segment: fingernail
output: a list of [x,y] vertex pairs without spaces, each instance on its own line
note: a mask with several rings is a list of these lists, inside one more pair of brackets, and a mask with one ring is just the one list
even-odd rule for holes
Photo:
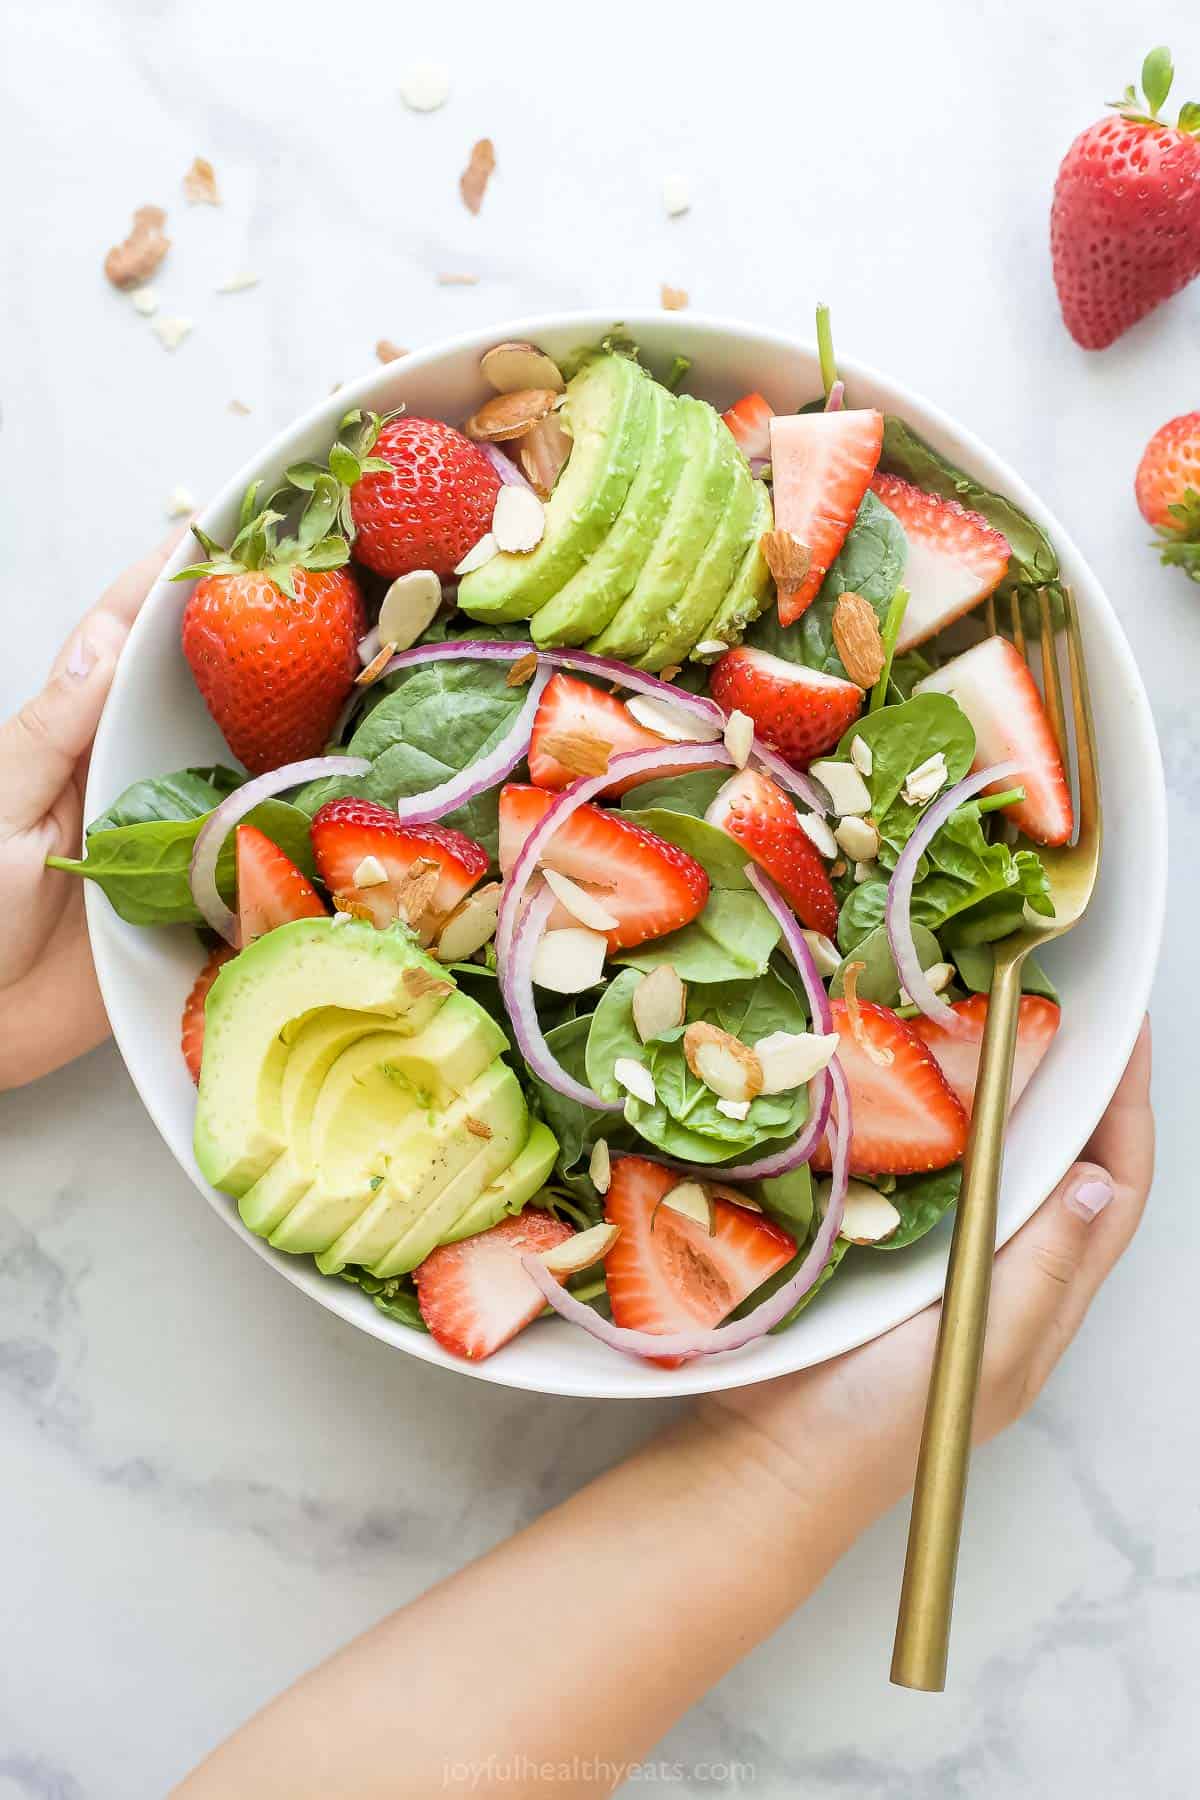
[[1069,1192],[1066,1198],[1066,1205],[1086,1222],[1091,1222],[1107,1207],[1114,1195],[1113,1183],[1107,1177],[1091,1176]]
[[95,665],[96,657],[94,652],[81,637],[72,647],[65,665],[65,673],[78,681],[84,679]]

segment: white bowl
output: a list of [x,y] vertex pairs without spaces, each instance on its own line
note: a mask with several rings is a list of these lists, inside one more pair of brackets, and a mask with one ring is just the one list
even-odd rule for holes
[[[1062,1025],[1043,1066],[1013,1117],[1000,1204],[1001,1242],[1026,1220],[1085,1145],[1121,1074],[1147,1004],[1161,932],[1166,882],[1165,794],[1159,753],[1148,703],[1129,647],[1103,590],[1061,526],[1007,465],[949,418],[896,383],[847,359],[842,368],[853,401],[899,413],[945,454],[1018,504],[1050,533],[1082,615],[1100,744],[1108,851],[1086,920],[1048,954],[1064,1002]],[[115,916],[102,892],[89,884],[87,911],[98,975],[114,1033],[139,1094],[176,1159],[228,1227],[317,1303],[408,1354],[482,1379],[531,1390],[601,1397],[663,1396],[723,1389],[777,1376],[828,1358],[883,1332],[934,1300],[942,1290],[951,1221],[905,1252],[859,1257],[792,1329],[737,1351],[668,1371],[622,1357],[563,1321],[540,1322],[480,1366],[447,1355],[432,1338],[386,1319],[351,1285],[321,1276],[310,1260],[277,1252],[244,1228],[232,1201],[206,1184],[191,1154],[195,1093],[179,1051],[179,1016],[199,959],[191,932],[134,928]],[[193,554],[182,544],[135,624],[97,735],[88,784],[87,817],[95,815],[135,778],[229,756],[199,697],[179,648],[179,624],[188,590],[167,581]],[[202,516],[206,530],[228,542],[245,485],[258,476],[273,482],[292,461],[323,454],[345,410],[357,404],[382,411],[404,402],[411,412],[460,420],[486,396],[477,361],[488,345],[511,339],[535,340],[556,357],[599,339],[615,321],[598,312],[528,318],[450,340],[373,371],[322,401],[234,476]],[[722,408],[748,389],[760,388],[780,411],[792,409],[820,390],[815,350],[788,338],[703,316],[654,314],[624,320],[651,365],[662,374],[677,351],[693,359],[689,386]]]

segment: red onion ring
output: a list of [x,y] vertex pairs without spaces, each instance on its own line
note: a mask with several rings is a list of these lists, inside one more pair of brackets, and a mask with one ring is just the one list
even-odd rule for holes
[[226,797],[206,818],[195,838],[189,866],[189,883],[195,904],[208,924],[232,945],[239,948],[237,918],[221,898],[216,881],[216,868],[220,851],[229,832],[262,801],[308,781],[328,776],[357,776],[367,773],[372,765],[367,759],[347,756],[326,756],[302,760],[257,776]]
[[357,650],[360,662],[364,668],[371,663],[379,652],[381,645],[379,626],[375,624],[358,643]]
[[495,445],[490,443],[480,443],[478,447],[486,459],[491,465],[503,485],[511,485],[525,488],[532,492],[536,491],[517,465]]
[[845,402],[844,398],[845,390],[843,381],[837,379],[832,385],[825,403],[824,411],[831,412],[843,409]]
[[510,954],[501,967],[500,978],[502,997],[517,1040],[517,1045],[528,1066],[551,1088],[591,1110],[606,1113],[621,1113],[623,1104],[606,1102],[599,1093],[571,1077],[554,1056],[541,1030],[533,995],[532,967],[535,953],[557,899],[548,886],[533,897],[516,927]]
[[404,822],[415,825],[432,823],[503,781],[523,758],[529,747],[535,715],[543,692],[551,677],[550,668],[538,669],[531,683],[526,700],[509,731],[486,756],[475,761],[446,781],[415,796],[401,797],[394,803],[397,816]]
[[844,1074],[835,1056],[828,1068],[836,1102],[836,1122],[833,1141],[831,1189],[825,1215],[810,1250],[793,1277],[745,1318],[718,1327],[658,1335],[616,1326],[570,1294],[536,1255],[522,1257],[524,1268],[553,1309],[614,1349],[633,1356],[694,1358],[739,1349],[765,1335],[813,1288],[829,1260],[840,1227],[847,1184],[852,1107]]
[[918,861],[934,835],[958,807],[995,782],[1018,773],[1019,765],[1011,760],[971,774],[941,794],[923,814],[897,859],[888,887],[885,911],[885,921],[889,945],[903,988],[923,1015],[951,1032],[963,1029],[963,1022],[950,1005],[934,992],[927,980],[914,944],[911,919],[911,897]]

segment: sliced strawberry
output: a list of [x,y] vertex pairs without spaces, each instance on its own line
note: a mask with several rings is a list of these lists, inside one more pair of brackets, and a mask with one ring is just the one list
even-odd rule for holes
[[747,459],[769,458],[771,453],[770,424],[774,414],[770,405],[759,392],[751,392],[741,398],[722,415],[724,422]]
[[901,653],[927,640],[992,593],[1005,576],[1010,556],[1009,541],[979,513],[968,511],[956,501],[931,494],[895,476],[876,473],[870,487],[902,524],[908,544],[903,582],[909,597],[896,646]]
[[1024,659],[1008,640],[998,636],[986,639],[950,661],[918,684],[917,690],[951,694],[968,718],[976,735],[975,769],[1011,759],[1019,764],[1019,774],[1001,782],[1001,788],[1023,785],[1027,799],[1004,809],[1023,833],[1038,843],[1060,846],[1070,839],[1073,828],[1073,811],[1070,790],[1060,753],[1042,698]]
[[742,645],[725,653],[712,668],[710,686],[713,696],[726,711],[740,710],[751,718],[761,739],[779,751],[793,766],[801,769],[836,745],[848,727],[860,716],[864,692],[854,683]]
[[801,826],[795,806],[774,782],[756,770],[744,769],[725,783],[706,812],[706,821],[733,837],[779,888],[805,927],[833,936],[837,929],[838,909],[829,874],[815,845]]
[[[914,1029],[934,1055],[946,1079],[969,1117],[972,1109],[988,1002],[987,995],[977,994],[954,1004],[952,1009],[967,1028],[952,1032],[925,1017],[912,1021]],[[1014,1068],[1009,1105],[1015,1105],[1044,1056],[1058,1028],[1062,1014],[1058,1005],[1043,996],[1023,995],[1020,1000]]]
[[236,953],[230,946],[221,945],[210,953],[187,998],[181,1019],[181,1047],[186,1064],[194,1082],[199,1083],[205,1028],[205,1003],[209,992],[220,970]]
[[244,947],[271,930],[298,919],[325,915],[326,907],[314,888],[299,869],[275,843],[254,826],[243,824],[236,828],[236,881],[239,945]]
[[[656,1162],[626,1154],[612,1159],[611,1182],[605,1201],[606,1220],[620,1226],[622,1232],[604,1262],[613,1321],[620,1326],[658,1334],[716,1325],[795,1255],[797,1246],[788,1234],[764,1216],[720,1199],[712,1201],[714,1228],[711,1235],[697,1222],[657,1203],[679,1182],[679,1176]],[[666,1367],[677,1366],[681,1358],[652,1358]]]
[[775,416],[770,423],[770,448],[776,528],[789,532],[808,548],[811,560],[808,574],[799,589],[779,595],[779,618],[785,626],[797,620],[815,597],[828,569],[842,547],[878,463],[882,446],[883,414],[873,409],[843,409],[830,412]]
[[353,901],[355,911],[363,910],[380,929],[396,921],[400,913],[404,884],[418,859],[431,859],[440,867],[440,879],[422,914],[422,920],[408,919],[420,931],[423,923],[428,929],[445,917],[488,871],[489,859],[485,849],[460,831],[438,824],[408,827],[390,810],[373,802],[351,797],[328,802],[314,815],[311,828],[314,855],[321,878],[333,894]]
[[[933,1055],[912,1026],[887,1008],[868,1002],[859,1002],[860,1031],[875,1051],[873,1058],[851,1027],[845,1000],[831,1001],[834,1028],[840,1035],[839,1061],[850,1088],[852,1120],[850,1174],[857,1176],[885,1173],[900,1175],[942,1168],[958,1160],[966,1147],[967,1116]],[[813,1159],[814,1168],[829,1169],[828,1141],[822,1143]]]
[[[620,699],[586,681],[561,672],[554,674],[543,693],[534,720],[528,758],[531,779],[540,789],[561,790],[582,774],[595,772],[587,753],[607,748],[609,754],[664,746],[667,740],[641,726]],[[618,796],[636,784],[653,778],[653,774],[645,774],[615,784],[607,791]],[[577,759],[572,763],[572,747]]]
[[434,1249],[413,1273],[421,1315],[433,1338],[451,1353],[473,1361],[484,1360],[531,1323],[546,1306],[541,1294],[522,1265],[521,1256],[549,1250],[574,1236],[571,1228],[543,1210],[532,1208],[519,1216],[509,1217],[480,1234]]
[[[686,852],[613,811],[585,803],[553,834],[540,863],[570,878],[596,895],[619,923],[608,935],[610,952],[631,948],[687,925],[703,910],[710,889],[706,870]],[[552,803],[553,796],[538,788],[509,783],[501,792],[499,810],[501,870],[507,875],[527,837]],[[579,922],[558,908],[551,916],[550,925],[575,925]]]

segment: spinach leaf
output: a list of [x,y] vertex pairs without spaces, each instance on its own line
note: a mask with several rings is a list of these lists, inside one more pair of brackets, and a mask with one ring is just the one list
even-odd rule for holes
[[622,809],[631,811],[666,810],[701,819],[718,792],[730,777],[729,768],[714,771],[704,771],[665,777],[643,783],[624,794],[621,803]]
[[[680,1037],[643,1046],[632,1021],[632,997],[643,976],[630,968],[617,977],[599,1002],[588,1035],[585,1057],[588,1080],[605,1099],[624,1099],[626,1121],[644,1138],[671,1154],[692,1161],[714,1163],[749,1151],[763,1140],[795,1135],[807,1115],[807,1090],[801,1089],[792,1095],[757,1096],[745,1121],[730,1119],[716,1109],[717,1096],[689,1072]],[[756,980],[721,983],[688,995],[687,1023],[703,1018],[751,1045],[774,1031],[803,1031],[807,1015],[802,1000],[780,976],[771,971]],[[658,1096],[652,1107],[623,1093],[612,1072],[618,1057],[633,1057],[649,1066]]]
[[810,1235],[814,1214],[814,1196],[811,1172],[808,1165],[802,1165],[784,1175],[764,1180],[758,1184],[758,1195],[767,1213],[792,1234],[798,1243],[805,1243]]
[[903,800],[902,789],[910,772],[939,751],[945,756],[949,785],[962,779],[970,770],[975,752],[975,734],[964,712],[950,696],[924,692],[900,704],[886,707],[857,721],[844,735],[834,760],[849,761],[852,740],[860,736],[872,750],[872,773],[866,780],[871,797],[870,812],[886,844],[898,854],[924,811]]
[[[852,948],[830,980],[829,989],[830,997],[840,997],[844,991],[845,968],[852,960],[866,965],[858,977],[856,990],[859,998],[888,1007],[895,1007],[899,1002],[901,983],[892,954],[885,927],[881,925],[875,927]],[[921,925],[913,925],[913,939],[922,968],[926,970],[942,959],[936,936]]]
[[[989,993],[994,967],[994,953],[989,943],[956,945],[951,952],[962,985],[973,993]],[[1029,954],[1022,964],[1022,992],[1040,996],[1059,1004],[1059,994],[1054,984],[1034,956]]]
[[900,1212],[901,1224],[892,1236],[864,1249],[890,1251],[905,1248],[931,1231],[958,1198],[962,1177],[962,1165],[957,1163],[943,1170],[899,1178],[888,1197]]
[[[310,816],[326,801],[345,794],[357,794],[386,805],[439,784],[488,753],[506,735],[527,697],[526,688],[507,686],[507,664],[446,661],[402,671],[354,732],[347,751],[368,758],[373,766],[366,775],[354,778],[323,778],[302,788],[295,803]],[[496,788],[448,814],[442,822],[463,831],[486,847],[495,861],[498,847],[498,794]]]
[[416,1292],[410,1276],[393,1277],[385,1280],[372,1276],[364,1269],[354,1266],[350,1266],[338,1272],[337,1277],[361,1288],[381,1313],[413,1329],[424,1332],[428,1329],[420,1312]]
[[127,825],[198,818],[213,810],[226,796],[244,783],[246,775],[218,764],[210,768],[192,768],[161,776],[144,778],[131,785],[87,828],[87,835]]
[[713,887],[753,892],[745,871],[750,859],[741,845],[721,829],[686,813],[665,808],[654,807],[646,810],[629,810],[630,821],[683,849],[705,868]]
[[[941,934],[947,946],[987,944],[1009,935],[1022,925],[1025,903],[1045,916],[1053,916],[1044,867],[1034,851],[1013,850],[1001,841],[990,845],[982,834],[977,807],[970,803],[956,811],[934,838],[919,866],[926,871],[914,884],[910,908],[913,924]],[[851,890],[840,909],[837,940],[844,954],[857,949],[862,940],[885,921],[887,882],[873,879]]]
[[[537,1112],[558,1139],[559,1148],[558,1166],[565,1174],[589,1156],[593,1143],[613,1125],[613,1116],[592,1110],[547,1085],[534,1072],[528,1071],[528,1081],[533,1093]],[[593,1016],[588,1015],[558,1024],[545,1033],[547,1045],[563,1068],[577,1080],[586,1081],[585,1052]]]
[[699,984],[718,984],[764,974],[780,937],[780,927],[762,901],[753,892],[714,887],[700,916],[677,931],[618,956],[616,960],[631,969],[647,972],[662,963],[672,963],[682,981]]
[[[204,922],[192,899],[188,877],[191,852],[203,818],[192,817],[136,823],[94,830],[87,836],[83,860],[48,857],[47,865],[95,880],[104,890],[116,913],[128,922],[141,925],[200,924]],[[308,875],[313,872],[308,816],[295,806],[274,798],[255,807],[246,820],[264,832]],[[216,870],[218,887],[226,900],[232,901],[235,889],[235,834],[230,833],[223,844]]]

